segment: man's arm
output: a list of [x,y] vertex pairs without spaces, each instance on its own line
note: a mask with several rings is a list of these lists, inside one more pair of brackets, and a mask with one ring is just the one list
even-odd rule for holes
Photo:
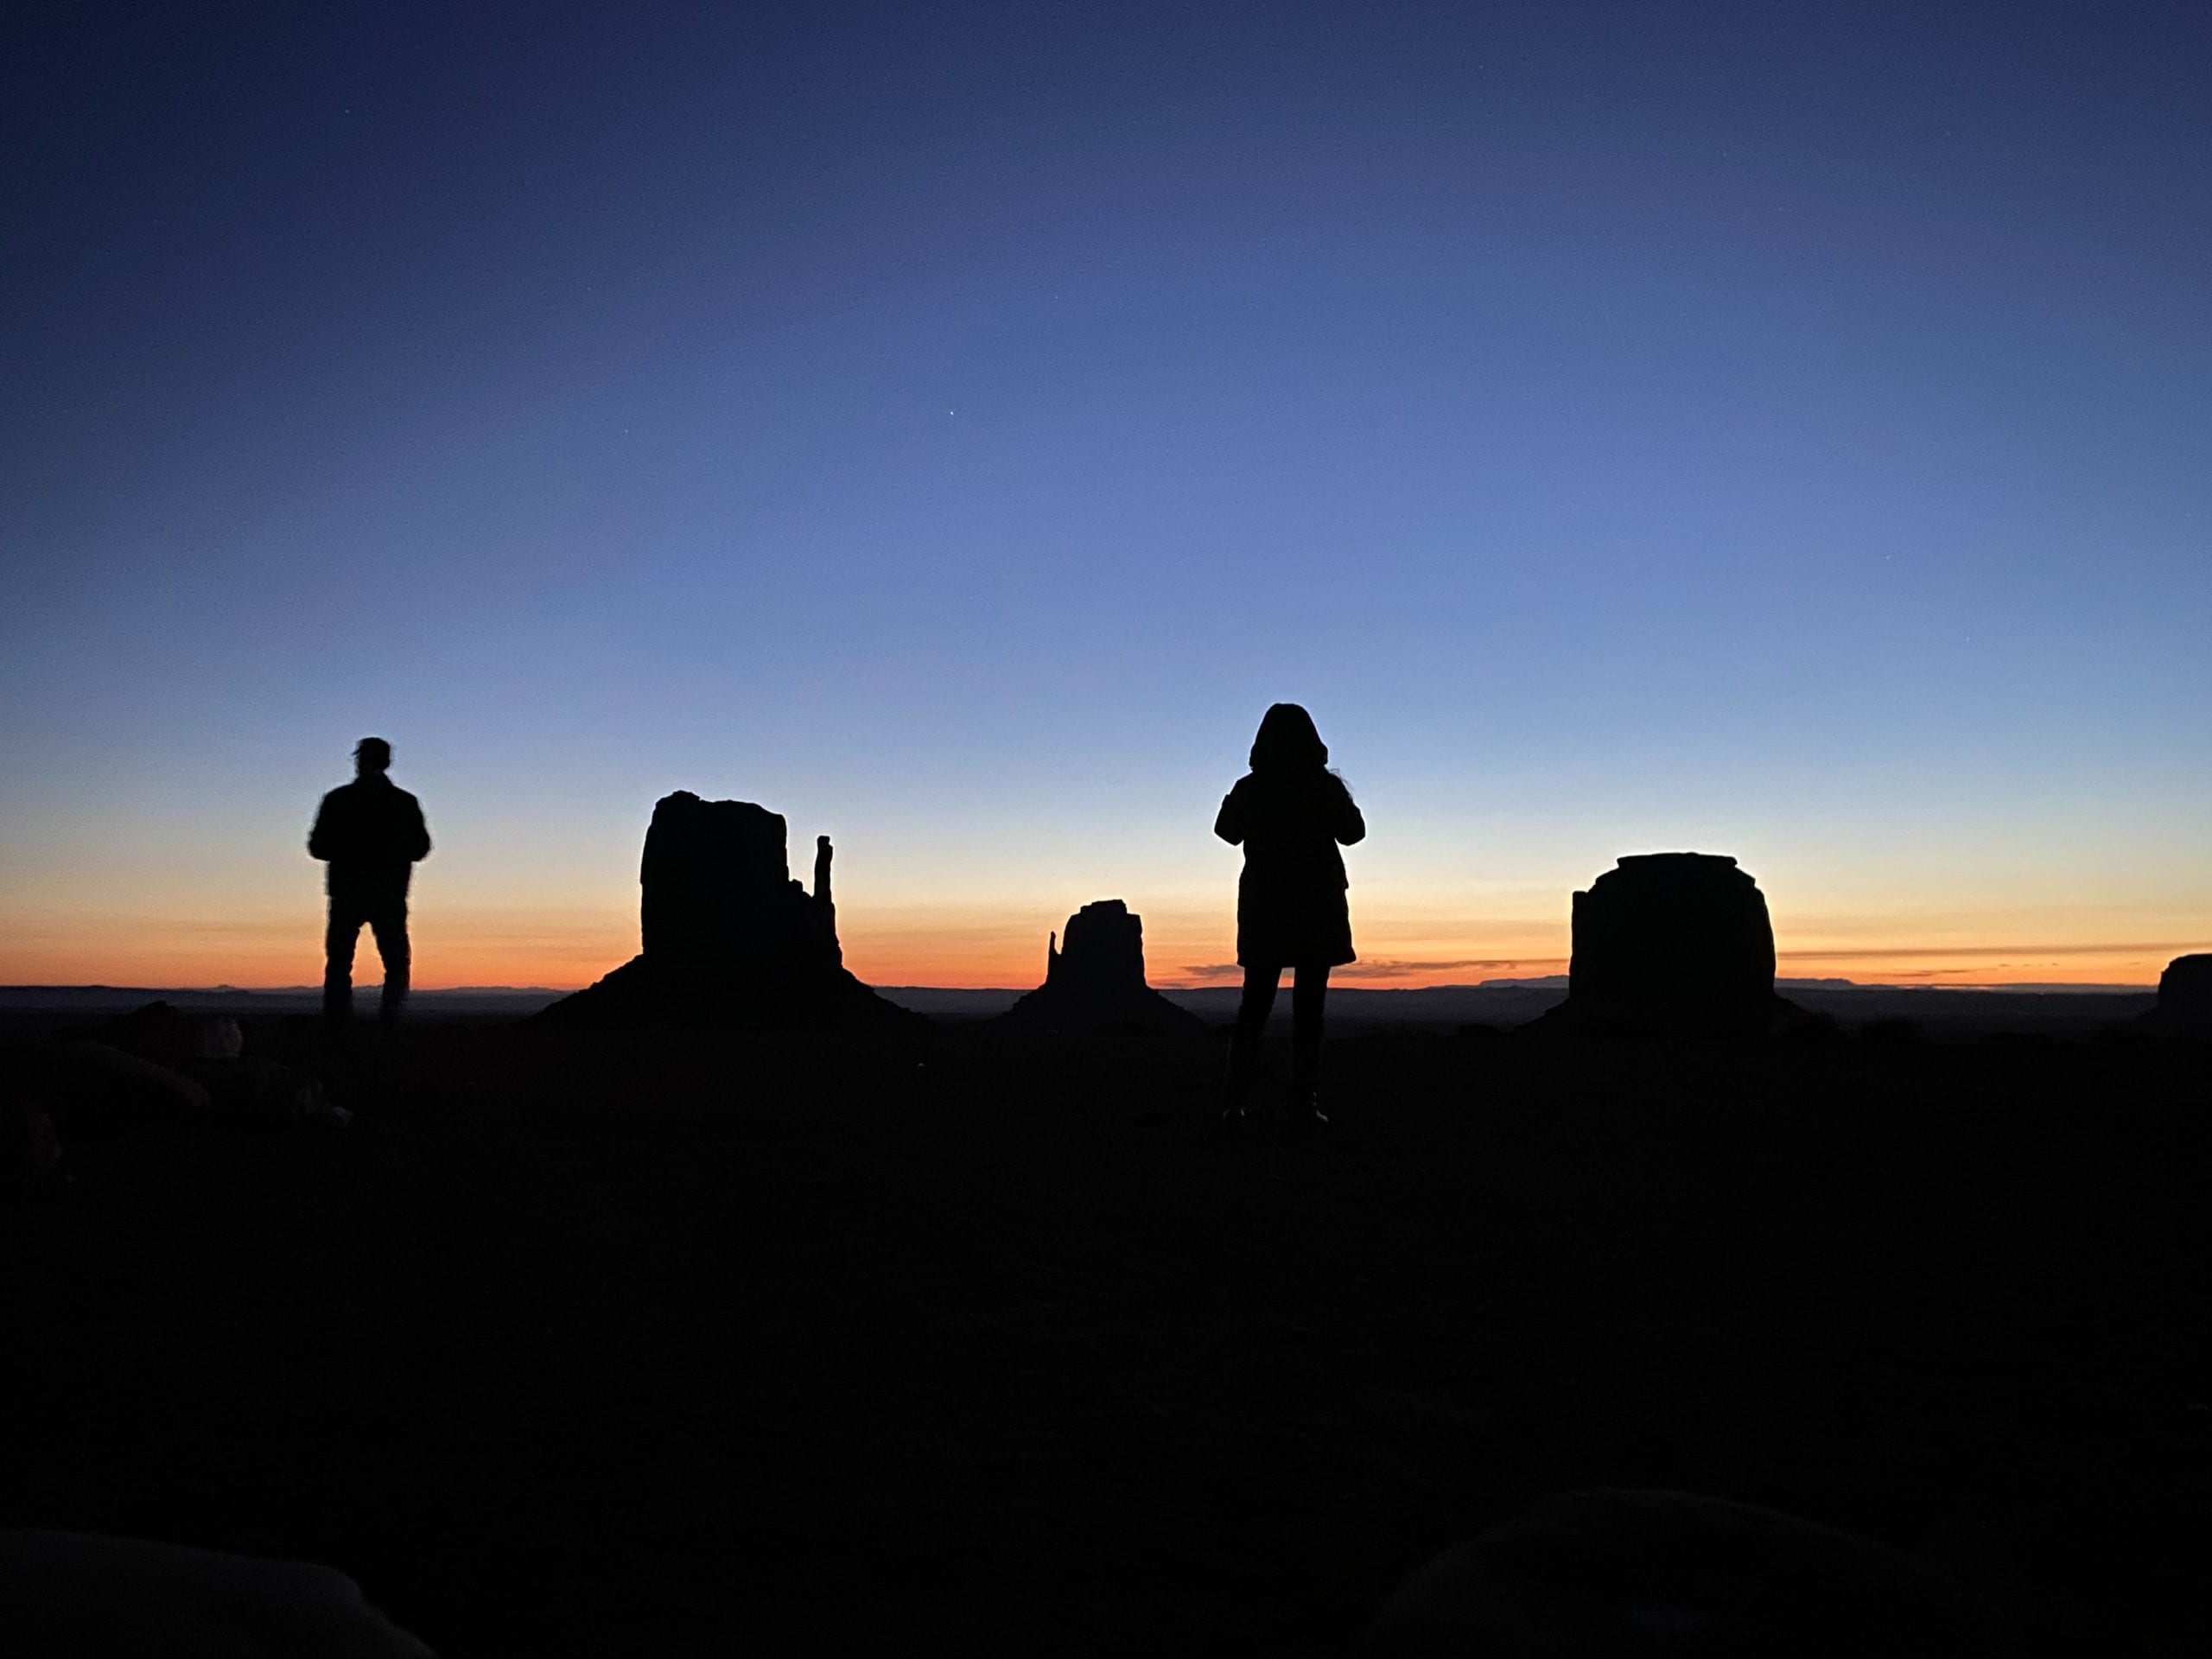
[[410,796],[409,799],[410,823],[409,833],[409,862],[418,861],[426,857],[431,849],[431,842],[426,823],[418,801]]
[[321,801],[308,841],[307,847],[312,859],[327,861],[331,858],[335,835],[331,796],[327,794]]

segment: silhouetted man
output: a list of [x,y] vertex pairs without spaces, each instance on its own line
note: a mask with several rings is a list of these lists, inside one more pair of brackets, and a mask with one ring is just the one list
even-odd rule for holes
[[410,956],[407,929],[407,896],[413,863],[428,855],[431,842],[417,799],[388,780],[391,748],[383,738],[361,739],[354,752],[357,779],[323,797],[307,845],[311,856],[327,862],[328,922],[326,937],[325,1015],[343,1022],[352,1013],[352,970],[359,931],[365,923],[371,928],[385,969],[379,1017],[387,1025],[397,1020],[404,1004],[410,982]]

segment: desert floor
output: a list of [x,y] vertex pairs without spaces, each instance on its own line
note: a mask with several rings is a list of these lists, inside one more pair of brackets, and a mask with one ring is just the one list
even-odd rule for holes
[[73,1185],[0,1215],[7,1427],[0,1522],[86,1528],[332,1562],[442,1653],[931,1650],[1340,1652],[1398,1580],[1431,1553],[1554,1491],[1592,1484],[1675,1487],[1750,1499],[1936,1554],[2014,1609],[2039,1652],[2200,1651],[2212,1625],[2201,1591],[2208,1434],[2205,1055],[2123,1043],[1825,1044],[1738,1053],[1567,1046],[1488,1036],[1371,1036],[1330,1044],[1327,1129],[1310,1135],[1213,1122],[1217,1046],[1132,1039],[1016,1043],[953,1029],[923,1046],[795,1038],[639,1039],[452,1026],[326,1052],[312,1026],[251,1033],[320,1069],[359,1116],[345,1129],[138,1126],[70,1141]]

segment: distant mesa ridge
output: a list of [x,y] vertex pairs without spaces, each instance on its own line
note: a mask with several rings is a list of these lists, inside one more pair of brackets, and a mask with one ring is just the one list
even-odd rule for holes
[[1122,899],[1103,899],[1084,905],[1066,921],[1064,949],[1058,935],[1049,940],[1046,983],[1020,999],[996,1023],[1007,1028],[1036,1031],[1193,1031],[1204,1028],[1202,1020],[1146,984],[1141,920]]
[[1666,1034],[1752,1034],[1801,1011],[1775,991],[1776,948],[1764,896],[1732,856],[1681,851],[1625,856],[1573,898],[1568,998],[1540,1022],[1550,1028]]
[[843,1029],[911,1024],[917,1017],[878,996],[843,968],[830,879],[831,850],[827,836],[817,838],[814,893],[789,875],[785,819],[753,803],[707,800],[681,790],[658,801],[647,831],[641,864],[641,953],[597,982],[551,1005],[537,1018],[551,1024],[626,1027],[652,1026]]

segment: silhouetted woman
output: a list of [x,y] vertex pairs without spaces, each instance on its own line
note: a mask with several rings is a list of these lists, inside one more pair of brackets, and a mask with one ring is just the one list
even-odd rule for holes
[[1300,705],[1279,702],[1267,711],[1249,753],[1249,771],[1224,798],[1214,830],[1218,837],[1246,849],[1237,910],[1237,961],[1244,970],[1243,992],[1231,1046],[1225,1117],[1243,1115],[1260,1042],[1285,967],[1294,969],[1293,1113],[1325,1122],[1315,1103],[1326,983],[1331,967],[1355,961],[1349,919],[1346,874],[1338,843],[1356,844],[1366,833],[1362,816],[1344,781],[1327,768],[1328,753],[1310,716]]

